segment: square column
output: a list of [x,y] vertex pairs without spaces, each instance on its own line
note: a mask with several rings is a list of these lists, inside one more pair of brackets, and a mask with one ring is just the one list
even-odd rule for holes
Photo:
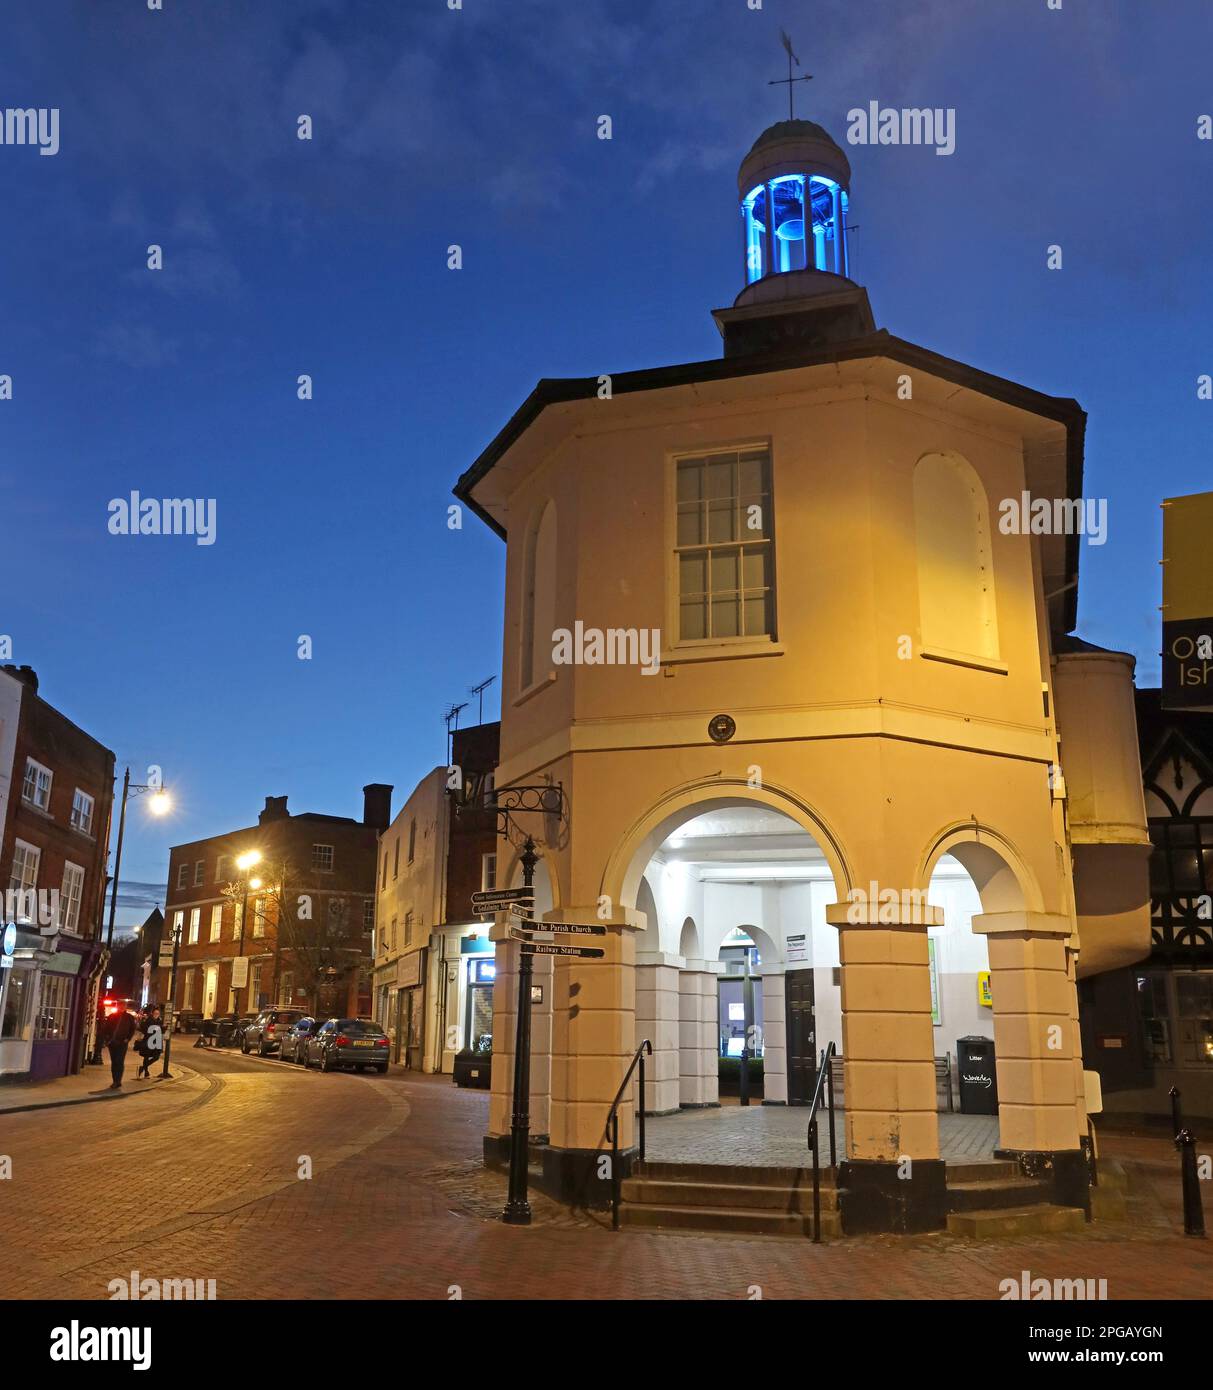
[[990,963],[999,1105],[1001,1149],[1024,1152],[1053,1152],[1079,1149],[1078,1109],[1082,1106],[1080,1053],[1076,1045],[1077,1014],[1076,991],[1067,944],[1073,928],[1069,919],[1061,915],[1031,912],[1006,912],[973,916],[973,931],[987,935]]
[[636,967],[636,1003],[635,1046],[646,1038],[652,1043],[653,1055],[645,1059],[645,1113],[660,1115],[675,1113],[679,1108],[679,1049],[680,957],[658,952],[647,952],[638,956]]
[[787,1074],[787,1035],[784,974],[764,966],[762,981],[763,1023],[763,1054],[764,1104],[787,1104],[788,1095]]
[[719,1106],[719,1076],[718,967],[701,960],[688,960],[679,975],[679,1104],[681,1108],[706,1108]]
[[[607,935],[577,939],[579,945],[590,944],[606,951],[603,959],[554,958],[553,995],[551,1146],[589,1154],[605,1147],[607,1116],[636,1047],[635,931],[631,921],[601,922],[596,906],[562,909],[557,916],[560,921],[607,926]],[[619,1138],[621,1150],[633,1146],[633,1106],[625,1100],[619,1107]]]
[[916,895],[902,893],[900,903],[839,903],[826,907],[826,920],[839,928],[846,1135],[848,1159],[895,1163],[904,1158],[939,1160],[927,926],[942,922],[943,910],[916,902]]

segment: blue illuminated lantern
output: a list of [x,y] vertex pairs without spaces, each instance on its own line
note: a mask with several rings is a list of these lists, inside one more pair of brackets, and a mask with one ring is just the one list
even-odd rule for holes
[[[741,164],[739,183],[745,242],[745,275],[747,287],[775,275],[797,274],[805,281],[820,274],[849,278],[850,267],[847,244],[850,168],[845,154],[822,127],[809,121],[793,119],[777,123],[761,135]],[[799,285],[798,293],[812,293],[806,284]]]

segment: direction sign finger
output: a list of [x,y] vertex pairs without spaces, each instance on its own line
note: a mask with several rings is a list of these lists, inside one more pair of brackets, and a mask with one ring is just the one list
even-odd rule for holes
[[601,948],[569,946],[530,942],[524,942],[521,947],[522,954],[531,956],[540,955],[589,958],[603,958],[606,952]]

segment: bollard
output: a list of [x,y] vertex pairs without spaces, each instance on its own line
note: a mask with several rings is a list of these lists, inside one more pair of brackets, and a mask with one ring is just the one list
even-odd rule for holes
[[1180,1106],[1181,1092],[1173,1085],[1168,1092],[1171,1102],[1172,1124],[1172,1131],[1178,1143],[1178,1137],[1183,1128]]
[[1191,1130],[1183,1129],[1177,1134],[1175,1142],[1180,1151],[1185,1236],[1205,1237],[1203,1212],[1195,1149],[1195,1139]]

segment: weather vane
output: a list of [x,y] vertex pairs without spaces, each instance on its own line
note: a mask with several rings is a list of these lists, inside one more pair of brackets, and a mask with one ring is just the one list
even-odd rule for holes
[[789,107],[789,119],[794,119],[793,98],[793,82],[798,81],[805,81],[812,80],[812,74],[804,74],[800,76],[793,76],[793,63],[800,68],[800,62],[793,50],[792,43],[786,32],[781,29],[780,34],[781,42],[788,56],[788,78],[771,80],[767,85],[788,85]]

